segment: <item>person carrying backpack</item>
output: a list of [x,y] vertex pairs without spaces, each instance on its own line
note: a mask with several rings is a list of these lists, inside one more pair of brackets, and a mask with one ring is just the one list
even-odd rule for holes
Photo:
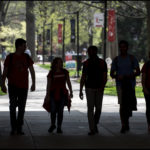
[[150,133],[150,50],[149,52],[149,60],[144,63],[141,70],[142,76],[142,80],[141,78],[142,82],[143,91],[144,95],[146,104],[146,116],[148,128],[148,132]]
[[[5,60],[4,64],[4,68],[2,76],[2,91],[6,93],[7,93],[7,89],[5,83],[6,77],[8,80],[8,86],[9,100],[10,106],[9,104],[10,114],[10,118],[11,130],[10,134],[13,135],[17,132],[17,134],[23,135],[24,133],[22,129],[23,124],[24,120],[24,116],[26,103],[28,91],[28,68],[30,72],[32,80],[31,91],[35,91],[35,73],[33,65],[34,61],[33,63],[32,59],[28,56],[29,55],[24,53],[26,49],[26,42],[24,39],[20,38],[17,38],[15,42],[16,51],[15,52],[8,55]],[[16,116],[16,107],[18,107],[18,116]]]
[[87,109],[89,127],[90,131],[88,134],[89,135],[96,135],[94,134],[98,133],[98,128],[97,126],[99,122],[101,113],[103,96],[104,90],[105,85],[107,81],[107,65],[105,61],[97,56],[97,52],[98,50],[96,46],[89,46],[88,50],[88,54],[89,58],[83,63],[83,67],[82,74],[80,82],[80,91],[79,96],[82,101],[83,99],[83,94],[82,89],[83,91],[83,87],[85,84],[85,90],[87,102],[87,106],[88,110]]
[[120,117],[122,126],[120,132],[123,133],[130,130],[129,123],[129,117],[133,116],[132,115],[132,111],[135,110],[136,112],[137,108],[137,104],[135,92],[136,79],[137,78],[135,77],[140,75],[140,70],[138,60],[132,55],[128,54],[128,42],[124,40],[119,41],[119,45],[120,55],[115,57],[113,60],[111,67],[110,74],[111,77],[115,79],[118,98],[118,104],[120,104]]

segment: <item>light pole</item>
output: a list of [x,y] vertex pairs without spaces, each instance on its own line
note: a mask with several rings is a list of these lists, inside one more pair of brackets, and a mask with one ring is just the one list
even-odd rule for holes
[[66,13],[69,14],[76,14],[77,26],[77,68],[76,66],[77,72],[77,78],[79,78],[79,72],[80,68],[79,63],[79,11],[78,11],[71,13]]
[[104,54],[103,55],[105,61],[106,58],[106,43],[107,39],[106,41],[107,35],[107,0],[93,0],[90,2],[95,3],[104,3]]
[[51,55],[51,63],[52,61],[53,54],[52,50],[53,46],[52,48],[53,40],[53,19],[50,25],[51,25],[51,43],[50,41],[51,45],[50,53]]

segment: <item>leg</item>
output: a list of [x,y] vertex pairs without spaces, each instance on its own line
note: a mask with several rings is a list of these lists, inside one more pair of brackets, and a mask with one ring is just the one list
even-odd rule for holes
[[95,95],[95,91],[94,91],[90,89],[86,89],[87,106],[88,110],[87,112],[88,118],[89,128],[92,133],[94,133],[95,128],[94,113],[94,107]]
[[94,116],[95,124],[95,131],[98,132],[97,125],[99,122],[101,114],[102,104],[103,97],[103,93],[101,93],[98,91],[96,92],[95,105],[95,112]]
[[24,133],[22,131],[22,127],[24,123],[24,116],[26,103],[27,97],[28,89],[19,89],[18,92],[18,114],[17,123],[18,133]]
[[53,97],[51,97],[50,100],[50,107],[51,111],[50,115],[51,119],[51,125],[49,129],[48,130],[49,134],[50,132],[51,134],[56,127],[55,123],[56,121],[56,103]]
[[62,133],[61,127],[63,119],[64,103],[64,99],[63,99],[58,103],[57,108],[57,114],[58,112],[57,117],[57,133]]
[[150,131],[150,95],[148,94],[144,94],[146,105],[146,116],[148,127],[149,133]]
[[12,133],[13,134],[17,127],[16,114],[17,100],[17,95],[16,88],[14,86],[8,85],[9,99],[10,100],[9,103],[10,103],[9,107],[10,113],[10,121]]

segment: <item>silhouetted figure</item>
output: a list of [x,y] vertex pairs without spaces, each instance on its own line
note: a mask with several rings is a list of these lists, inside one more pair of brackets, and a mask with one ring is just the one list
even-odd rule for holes
[[[28,91],[28,68],[30,72],[32,80],[31,91],[34,91],[35,89],[35,74],[33,66],[34,61],[33,63],[32,59],[28,56],[29,55],[24,53],[26,49],[26,42],[24,39],[18,38],[20,39],[16,39],[15,44],[16,50],[15,52],[8,55],[4,63],[4,69],[2,77],[2,91],[6,93],[7,91],[5,84],[6,76],[8,79],[8,88],[9,96],[10,102],[9,100],[10,106],[9,104],[10,113],[11,133],[11,135],[14,135],[16,132],[16,130],[18,134],[23,135],[24,133],[22,130],[22,125],[23,127],[25,109]],[[16,116],[16,108],[18,105],[18,116]]]
[[2,84],[2,71],[1,60],[0,61],[0,88]]
[[[56,128],[56,117],[57,119],[57,133],[61,133],[63,132],[61,127],[62,125],[63,120],[63,116],[64,106],[67,106],[70,111],[71,101],[72,96],[73,98],[72,86],[70,81],[69,72],[65,69],[63,67],[63,62],[61,58],[57,57],[53,60],[51,67],[51,69],[49,72],[47,76],[47,87],[46,98],[50,103],[50,108],[51,124],[50,128],[48,130],[49,133],[52,133]],[[69,93],[66,87],[66,83],[68,85],[69,91]]]
[[90,46],[88,49],[88,54],[89,58],[83,63],[83,67],[82,74],[80,82],[80,91],[79,96],[82,101],[83,99],[83,94],[82,89],[83,91],[83,87],[85,84],[85,90],[87,102],[87,106],[88,110],[87,109],[89,127],[90,131],[88,134],[89,135],[93,135],[98,132],[97,124],[99,123],[101,113],[103,96],[104,88],[107,81],[107,65],[105,61],[97,56],[97,52],[98,50],[96,46]]
[[142,83],[143,91],[145,99],[146,105],[146,116],[148,128],[148,132],[150,133],[150,50],[149,53],[149,60],[146,62],[144,64],[141,70],[142,76]]
[[140,71],[139,64],[136,58],[132,55],[128,54],[128,42],[123,40],[119,42],[119,46],[120,54],[119,56],[115,57],[112,63],[110,75],[113,79],[114,77],[116,81],[116,86],[118,97],[118,104],[120,104],[120,116],[122,127],[120,131],[122,133],[124,133],[130,129],[129,126],[129,117],[133,116],[132,115],[132,111],[135,110],[137,110],[137,104],[135,92],[136,79],[137,78],[135,77],[140,75]]

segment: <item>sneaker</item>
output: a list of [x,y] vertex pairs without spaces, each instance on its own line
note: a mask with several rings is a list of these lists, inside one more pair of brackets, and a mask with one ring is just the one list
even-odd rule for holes
[[10,135],[15,135],[16,131],[15,130],[11,130]]
[[52,133],[56,127],[55,125],[52,125],[48,130],[49,133]]
[[126,126],[126,131],[129,131],[130,129],[129,125]]
[[16,134],[20,135],[24,135],[25,133],[21,130],[16,132],[18,133]]
[[123,133],[123,135],[126,131],[126,127],[124,126],[123,125],[120,131],[120,133]]
[[62,128],[57,128],[57,133],[63,133],[61,129]]
[[95,132],[94,131],[90,131],[89,133],[88,131],[88,135],[91,135],[89,136],[94,135],[95,135]]

